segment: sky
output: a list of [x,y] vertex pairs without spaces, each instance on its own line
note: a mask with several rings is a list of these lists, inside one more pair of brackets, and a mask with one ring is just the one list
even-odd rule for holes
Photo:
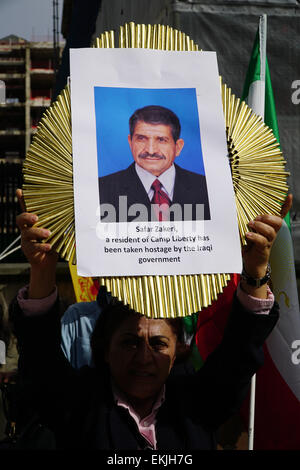
[[[52,0],[0,0],[0,38],[13,34],[30,41],[53,41],[53,4]],[[59,14],[59,33],[61,27],[63,0],[58,0]],[[63,40],[62,36],[60,34],[60,40]]]

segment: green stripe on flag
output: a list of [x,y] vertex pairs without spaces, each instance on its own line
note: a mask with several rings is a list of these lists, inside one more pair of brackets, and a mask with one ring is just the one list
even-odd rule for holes
[[190,358],[192,363],[195,370],[199,370],[203,364],[203,359],[202,359],[195,341],[195,336],[197,325],[198,317],[198,313],[194,313],[193,315],[186,317],[183,318],[184,329],[189,336],[193,335],[193,339],[191,345],[191,354]]
[[260,57],[259,36],[259,32],[257,32],[254,44],[251,55],[251,57],[248,68],[244,85],[243,93],[242,94],[242,100],[246,100],[248,96],[249,92],[250,85],[255,81],[260,80]]
[[[264,121],[267,126],[271,128],[280,146],[279,131],[274,97],[271,80],[269,67],[268,62],[266,57],[265,84],[265,98]],[[242,95],[242,100],[246,100],[248,96],[250,87],[253,82],[261,79],[260,72],[261,65],[260,54],[260,50],[259,31],[257,31],[253,48],[247,72]],[[291,231],[290,220],[290,214],[288,213],[284,220]]]

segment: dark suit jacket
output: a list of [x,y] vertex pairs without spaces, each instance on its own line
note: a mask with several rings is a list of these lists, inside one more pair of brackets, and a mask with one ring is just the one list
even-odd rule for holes
[[[126,209],[123,214],[119,209],[119,196],[123,195],[127,196],[127,209],[137,203],[142,204],[146,207],[147,211],[145,215],[140,214],[139,221],[146,221],[151,220],[151,203],[141,181],[136,172],[134,163],[127,168],[127,169],[99,178],[100,207],[101,211],[101,219],[106,222],[128,222],[133,221],[139,214],[134,207],[132,214],[128,215],[128,220]],[[172,204],[179,204],[182,209],[182,217],[175,217],[173,220],[210,220],[210,214],[207,189],[205,176],[183,169],[175,164],[176,174],[175,179],[173,200]],[[116,210],[116,218],[110,219],[107,213],[104,209],[103,204],[111,204]],[[196,209],[197,204],[204,204],[204,217],[201,211],[197,214]],[[184,208],[184,204],[191,204],[191,210],[189,214]]]
[[[55,434],[58,448],[119,450],[124,449],[132,450],[146,447],[146,443],[138,432],[135,422],[124,408],[118,407],[113,400],[108,370],[84,367],[78,371],[73,369],[65,358],[60,347],[60,318],[57,304],[48,314],[25,318],[16,301],[12,306],[11,312],[20,351],[19,373],[27,388],[31,388],[32,407],[38,412],[41,421]],[[184,369],[176,374],[171,374],[166,384],[166,398],[157,415],[156,432],[158,449],[187,451],[195,449],[215,449],[215,432],[220,425],[236,412],[246,395],[251,377],[263,363],[263,343],[275,325],[278,319],[278,307],[276,303],[269,315],[257,315],[245,310],[236,299],[221,343],[205,362],[202,368],[196,373]]]

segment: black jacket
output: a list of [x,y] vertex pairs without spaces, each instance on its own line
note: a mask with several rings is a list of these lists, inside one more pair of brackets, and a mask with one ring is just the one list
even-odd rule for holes
[[[146,443],[139,434],[135,423],[126,410],[114,404],[110,383],[109,371],[84,367],[78,371],[73,369],[65,358],[60,347],[60,318],[57,312],[57,305],[46,315],[25,318],[16,301],[11,308],[20,352],[19,372],[25,385],[31,390],[32,406],[38,413],[42,422],[55,433],[58,448],[119,450],[124,449],[132,450],[146,447]],[[215,432],[219,426],[238,410],[247,392],[251,377],[263,363],[263,354],[262,345],[278,320],[278,307],[276,303],[269,315],[256,315],[245,310],[235,298],[233,309],[226,328],[222,342],[208,358],[198,373],[188,373],[184,370],[169,376],[166,385],[166,400],[158,411],[156,429],[158,450],[180,450],[215,449]]]
[[[129,222],[134,220],[140,214],[134,208],[134,204],[143,204],[147,211],[147,217],[140,216],[139,221],[144,221],[151,220],[151,203],[142,183],[136,172],[134,163],[126,169],[100,178],[99,180],[100,204],[111,204],[116,210],[116,220],[109,220],[107,214],[101,210],[101,218],[105,217],[105,222]],[[182,209],[182,217],[186,216],[185,220],[210,220],[210,214],[206,180],[205,176],[186,170],[175,164],[176,172],[172,204],[179,204]],[[128,219],[119,210],[119,195],[127,196],[127,208],[133,207],[133,214],[129,214]],[[201,211],[197,214],[196,207],[197,204],[204,204],[204,217]],[[191,211],[190,213],[184,208],[184,204],[190,204]]]

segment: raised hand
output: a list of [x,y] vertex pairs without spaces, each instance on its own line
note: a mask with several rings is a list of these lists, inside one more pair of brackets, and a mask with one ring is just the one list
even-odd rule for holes
[[[282,223],[282,219],[287,214],[291,207],[292,203],[292,195],[288,195],[281,211],[281,216],[275,216],[266,214],[257,217],[248,224],[251,231],[246,234],[247,246],[243,247],[242,254],[243,256],[244,268],[249,275],[254,278],[261,278],[265,276],[270,256],[272,246],[281,227]],[[247,292],[254,294],[254,289],[249,287],[244,283],[242,288],[246,288]],[[266,292],[265,286],[262,286],[261,291],[262,293]]]
[[22,250],[31,266],[31,276],[29,290],[29,294],[30,298],[40,298],[45,297],[53,291],[55,284],[55,273],[58,256],[49,243],[42,243],[42,240],[46,239],[50,234],[48,230],[34,226],[38,219],[37,215],[26,212],[22,192],[19,188],[16,192],[21,208],[23,212],[17,216],[17,224],[21,234],[21,242]]

